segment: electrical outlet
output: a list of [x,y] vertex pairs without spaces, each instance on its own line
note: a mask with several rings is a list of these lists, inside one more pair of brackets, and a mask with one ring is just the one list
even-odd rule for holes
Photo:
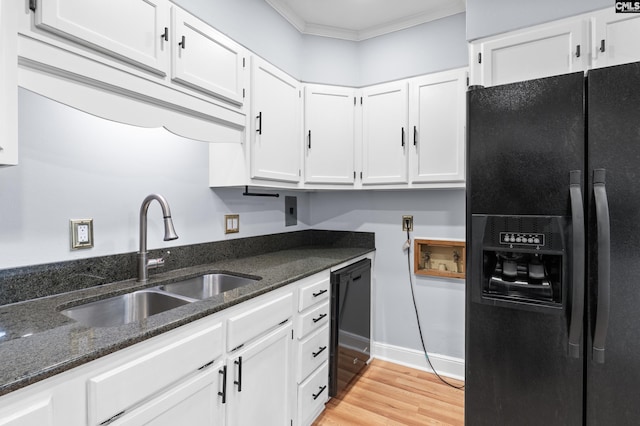
[[402,230],[405,231],[413,231],[413,216],[411,215],[403,215],[402,220]]
[[72,219],[70,222],[70,231],[71,249],[73,250],[89,248],[93,247],[93,223],[92,219]]

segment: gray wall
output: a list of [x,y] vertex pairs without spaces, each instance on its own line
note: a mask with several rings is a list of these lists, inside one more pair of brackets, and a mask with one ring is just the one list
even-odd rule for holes
[[467,0],[467,21],[466,25],[467,39],[472,40],[508,31],[530,26],[595,10],[614,7],[614,2],[610,0],[565,0],[561,1],[555,0],[519,1],[509,0]]
[[465,14],[462,13],[389,34],[362,41],[360,47],[360,85],[362,86],[455,68],[468,66],[468,52],[465,37]]
[[[163,129],[145,129],[105,120],[71,108],[20,88],[19,95],[19,166],[0,168],[0,267],[5,268],[138,251],[138,222],[140,205],[146,195],[156,192],[165,196],[169,202],[179,240],[163,242],[163,227],[161,210],[155,201],[149,208],[148,247],[157,248],[290,231],[308,228],[309,195],[297,191],[299,221],[297,226],[284,227],[284,198],[242,197],[240,188],[212,191],[208,186],[208,144],[175,136]],[[70,251],[69,219],[94,218],[95,247],[91,249]],[[240,213],[240,233],[224,235],[224,213]]]
[[[465,205],[464,190],[415,190],[411,191],[392,191],[324,192],[311,194],[310,224],[315,228],[375,232],[376,240],[375,275],[374,322],[375,342],[422,351],[410,289],[410,273],[414,282],[415,293],[423,334],[428,352],[464,359],[464,313],[465,289],[464,280],[417,276],[408,270],[407,253],[401,249],[407,238],[401,227],[402,214],[414,215],[414,230],[412,238],[465,240]],[[409,254],[413,265],[413,248]]]
[[469,62],[465,37],[465,14],[459,14],[360,42],[356,42],[301,34],[263,0],[173,0],[174,2],[296,78],[305,82],[352,86],[357,87],[464,66]]

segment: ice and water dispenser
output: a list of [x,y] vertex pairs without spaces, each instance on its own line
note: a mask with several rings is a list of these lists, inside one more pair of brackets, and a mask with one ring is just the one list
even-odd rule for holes
[[525,216],[473,215],[473,251],[471,268],[474,268],[472,296],[474,302],[538,311],[562,311],[567,291],[567,258],[566,254],[567,224],[566,218],[558,216]]

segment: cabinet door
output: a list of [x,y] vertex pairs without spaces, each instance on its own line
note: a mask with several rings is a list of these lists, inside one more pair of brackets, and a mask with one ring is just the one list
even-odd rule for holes
[[313,183],[341,183],[352,184],[355,178],[354,157],[355,93],[354,89],[328,86],[306,86],[305,91],[305,148],[306,152],[305,163],[305,181]]
[[225,99],[240,105],[243,101],[242,91],[243,87],[243,50],[241,46],[235,43],[203,22],[175,6],[172,9],[173,51],[172,76],[173,80],[197,89]]
[[588,38],[588,22],[581,19],[575,19],[557,24],[540,26],[535,29],[516,32],[506,36],[493,38],[482,43],[477,56],[471,59],[480,63],[481,85],[491,86],[573,72],[587,69],[589,53]]
[[298,82],[286,74],[271,65],[260,59],[253,57],[252,64],[252,109],[251,162],[252,178],[258,178],[289,182],[298,182],[300,178],[300,116],[301,112],[299,86]]
[[410,87],[411,100],[410,104],[411,116],[411,166],[412,182],[448,182],[464,180],[464,158],[465,154],[464,135],[466,100],[466,69],[438,73],[412,80]]
[[293,396],[291,380],[292,374],[291,358],[292,324],[288,322],[248,347],[240,350],[227,363],[228,381],[226,416],[228,426],[264,425],[269,426],[289,426],[291,421],[290,401]]
[[114,426],[173,426],[178,425],[201,426],[222,425],[224,420],[223,411],[223,405],[220,393],[224,392],[222,387],[223,375],[218,372],[223,370],[224,361],[221,361],[209,367],[202,372],[180,384],[174,386],[168,391],[111,423]]
[[408,106],[408,93],[406,80],[382,85],[373,86],[363,90],[363,148],[363,169],[362,184],[407,183]]
[[47,0],[38,2],[36,13],[36,22],[37,26],[109,54],[139,65],[164,76],[167,63],[169,44],[164,35],[169,26],[169,6],[166,0]]
[[18,13],[18,2],[8,1],[0,1],[0,165],[15,165],[18,161],[18,134],[17,129],[18,123],[17,54],[17,38],[16,17]]
[[37,399],[19,403],[12,406],[4,407],[0,411],[0,425],[5,426],[51,426],[54,424],[53,419],[53,409],[52,398],[48,394]]
[[594,68],[596,68],[640,61],[640,49],[637,41],[640,40],[640,15],[631,13],[615,13],[612,8],[599,12],[595,17],[595,37],[593,49]]

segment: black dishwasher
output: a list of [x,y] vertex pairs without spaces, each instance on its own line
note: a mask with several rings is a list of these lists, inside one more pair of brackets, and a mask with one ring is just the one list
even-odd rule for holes
[[330,396],[337,396],[366,365],[369,361],[371,352],[371,259],[365,259],[331,273],[331,333],[329,366],[330,370],[329,374]]

